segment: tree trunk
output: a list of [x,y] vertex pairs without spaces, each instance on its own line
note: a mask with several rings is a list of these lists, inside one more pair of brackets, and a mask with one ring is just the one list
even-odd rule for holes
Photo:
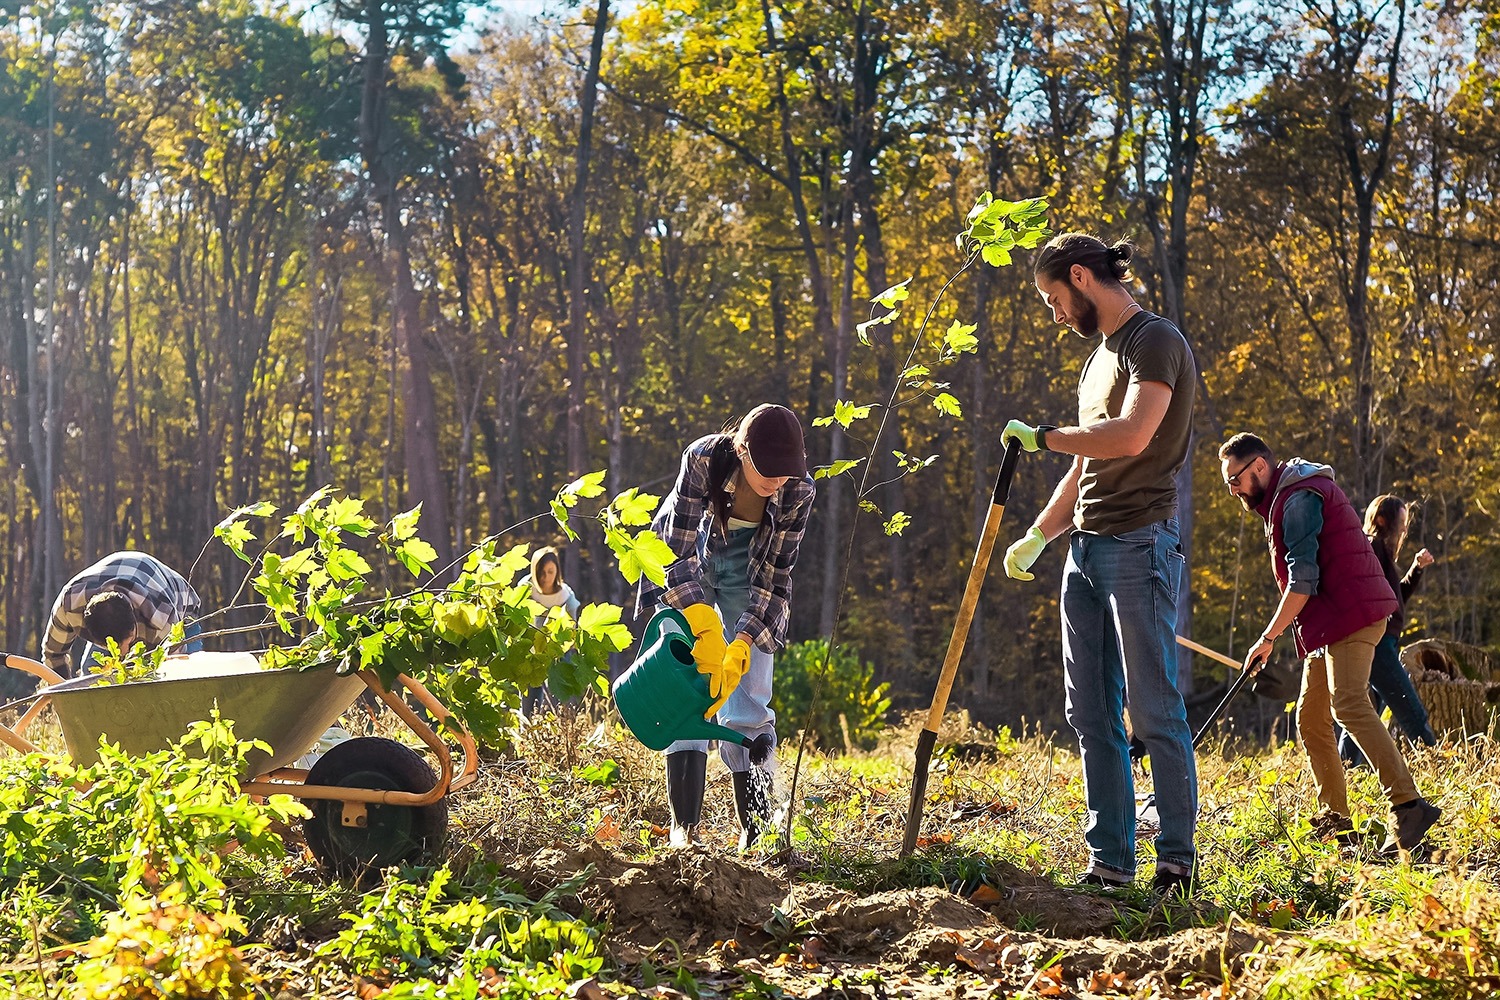
[[[587,200],[595,112],[602,54],[609,16],[609,0],[599,0],[594,23],[589,59],[580,100],[579,142],[569,220],[569,260],[568,393],[566,439],[567,466],[570,480],[585,474],[589,459],[584,427],[584,412],[586,399],[585,362],[587,351],[587,305],[591,260],[586,248]],[[569,545],[564,552],[564,580],[581,580],[579,547]]]
[[381,222],[386,234],[386,260],[393,282],[393,332],[402,395],[404,462],[406,473],[406,504],[422,503],[421,535],[438,549],[438,565],[446,564],[452,556],[446,494],[438,465],[439,452],[435,397],[426,346],[421,335],[420,304],[411,273],[409,240],[402,215],[397,174],[393,166],[385,126],[385,93],[389,54],[385,0],[368,0],[366,7],[367,40],[360,118],[360,142],[373,198],[381,209]]

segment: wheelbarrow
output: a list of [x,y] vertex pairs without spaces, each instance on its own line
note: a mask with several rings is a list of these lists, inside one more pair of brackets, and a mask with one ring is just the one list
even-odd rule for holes
[[[304,821],[305,841],[322,867],[339,875],[356,875],[392,865],[433,860],[444,842],[448,821],[446,796],[471,784],[477,776],[477,751],[471,736],[454,729],[463,759],[458,769],[445,742],[405,703],[403,691],[440,723],[450,718],[447,709],[416,680],[401,674],[390,692],[370,670],[339,676],[332,666],[263,670],[253,653],[201,652],[167,658],[162,677],[108,685],[96,674],[66,680],[40,662],[15,654],[1,654],[4,665],[36,676],[45,684],[13,728],[0,723],[0,741],[25,754],[39,749],[24,737],[27,728],[49,705],[59,721],[69,756],[81,766],[96,763],[101,736],[133,755],[152,753],[180,740],[192,723],[207,719],[215,705],[234,725],[238,739],[263,741],[272,751],[255,750],[249,755],[241,789],[251,795],[288,794],[305,801],[313,815]],[[353,738],[333,745],[309,768],[292,767],[367,688],[389,707],[433,753],[438,772],[421,755],[398,740],[376,737]]]

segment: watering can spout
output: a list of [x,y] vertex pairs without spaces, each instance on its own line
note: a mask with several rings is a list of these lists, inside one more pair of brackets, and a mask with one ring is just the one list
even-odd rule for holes
[[706,677],[698,672],[692,656],[693,632],[682,612],[666,607],[654,615],[645,628],[638,657],[612,687],[616,704],[628,728],[648,748],[660,751],[680,740],[719,740],[752,747],[752,740],[740,733],[704,719],[704,714],[715,700],[709,694]]

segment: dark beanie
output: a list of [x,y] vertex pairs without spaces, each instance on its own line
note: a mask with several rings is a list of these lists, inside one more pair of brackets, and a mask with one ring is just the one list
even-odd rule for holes
[[807,467],[802,427],[794,413],[783,406],[768,403],[758,405],[747,414],[741,425],[752,464],[758,473],[767,478],[800,478],[806,475]]

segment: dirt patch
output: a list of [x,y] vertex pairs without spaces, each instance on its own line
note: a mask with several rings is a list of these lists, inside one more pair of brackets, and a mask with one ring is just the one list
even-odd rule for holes
[[796,882],[789,892],[784,872],[700,846],[637,861],[595,845],[577,849],[545,849],[510,865],[530,893],[548,892],[592,865],[595,874],[578,891],[578,906],[609,922],[611,945],[622,958],[671,939],[689,954],[706,952],[717,942],[737,940],[739,955],[772,955],[792,942],[818,937],[820,954],[830,963],[880,966],[902,970],[954,965],[980,972],[1017,974],[1059,963],[1067,981],[1104,974],[1136,979],[1151,971],[1174,983],[1189,975],[1211,982],[1236,971],[1261,939],[1239,928],[1193,929],[1146,942],[1120,942],[1108,936],[1121,917],[1122,901],[1060,887],[997,860],[990,872],[1006,885],[982,887],[968,901],[941,887],[888,890],[862,896],[825,884]]
[[612,940],[653,947],[670,938],[686,948],[736,937],[742,928],[760,928],[786,896],[786,883],[767,870],[701,846],[663,853],[652,860],[634,861],[596,845],[576,850],[546,849],[510,865],[530,893],[547,892],[592,865],[596,875],[579,891],[578,900],[593,914],[609,922]]

